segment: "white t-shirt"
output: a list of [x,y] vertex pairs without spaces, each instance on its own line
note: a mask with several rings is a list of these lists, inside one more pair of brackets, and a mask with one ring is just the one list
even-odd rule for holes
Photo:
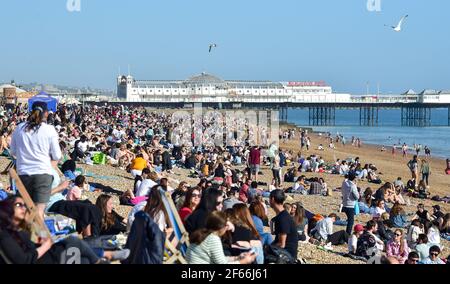
[[147,196],[151,189],[152,188],[156,185],[157,185],[157,183],[150,179],[144,179],[141,183],[135,195],[137,197],[143,196]]
[[[127,225],[127,229],[128,233],[130,231],[135,218],[135,214],[138,212],[143,210],[147,204],[147,200],[142,202],[134,206],[132,210],[130,212],[128,218]],[[154,222],[158,224],[158,226],[163,233],[167,225],[165,219],[164,213],[161,210],[156,216],[156,218],[154,218]]]
[[87,141],[83,142],[80,141],[78,144],[78,149],[82,151],[83,153],[87,151],[88,147],[88,143]]
[[26,131],[26,127],[25,123],[21,123],[13,132],[10,150],[12,155],[17,158],[17,171],[19,175],[25,175],[52,174],[52,169],[51,160],[59,161],[61,159],[62,155],[59,144],[58,135],[54,127],[43,122],[37,131]]
[[355,234],[352,234],[348,241],[348,249],[349,253],[352,253],[356,251],[358,238],[357,238]]

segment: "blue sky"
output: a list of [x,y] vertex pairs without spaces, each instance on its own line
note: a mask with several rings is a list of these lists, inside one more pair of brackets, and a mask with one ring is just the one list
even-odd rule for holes
[[[365,93],[368,80],[374,92],[378,81],[383,92],[401,92],[409,88],[419,91],[426,88],[450,89],[450,16],[450,0],[381,0],[382,12],[369,12],[366,7],[367,0],[208,0],[133,0],[127,1],[81,0],[81,11],[71,13],[66,10],[66,0],[13,0],[0,3],[0,29],[2,37],[0,45],[0,81],[39,82],[114,89],[116,76],[120,66],[123,73],[127,73],[127,67],[130,63],[132,75],[139,79],[184,79],[204,71],[226,79],[289,81],[325,80],[338,92]],[[394,33],[383,24],[396,24],[404,14],[410,14],[401,33]],[[218,43],[218,48],[209,55],[207,46],[212,42]]]

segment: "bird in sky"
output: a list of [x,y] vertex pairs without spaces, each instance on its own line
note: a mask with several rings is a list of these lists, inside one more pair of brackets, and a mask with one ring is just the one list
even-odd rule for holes
[[215,44],[210,44],[209,47],[209,54],[212,50],[212,49],[217,47],[217,44],[213,43]]
[[[389,26],[396,32],[400,32],[402,30],[402,26],[404,21],[408,16],[409,15],[405,15],[405,16],[401,18],[401,19],[397,25],[398,26]],[[384,25],[387,26],[389,25]]]

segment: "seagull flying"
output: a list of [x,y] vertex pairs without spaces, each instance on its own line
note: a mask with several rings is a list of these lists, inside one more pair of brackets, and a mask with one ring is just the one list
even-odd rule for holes
[[[402,28],[402,25],[404,21],[408,16],[409,15],[405,15],[405,16],[401,18],[401,19],[397,25],[398,26],[389,26],[396,32],[400,32]],[[387,26],[386,24],[385,26]]]
[[212,48],[216,48],[217,46],[217,44],[210,44],[209,47],[209,54],[212,50]]

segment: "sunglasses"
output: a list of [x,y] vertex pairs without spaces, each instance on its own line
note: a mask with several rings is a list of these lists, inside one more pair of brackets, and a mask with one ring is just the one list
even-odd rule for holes
[[438,256],[440,254],[438,253],[430,253],[430,255],[434,256]]
[[402,236],[402,234],[395,234],[395,236]]
[[20,202],[14,204],[14,206],[18,208],[26,208],[26,205],[23,203],[18,203]]
[[201,195],[202,194],[192,194],[192,198],[194,198],[199,197],[200,199]]

